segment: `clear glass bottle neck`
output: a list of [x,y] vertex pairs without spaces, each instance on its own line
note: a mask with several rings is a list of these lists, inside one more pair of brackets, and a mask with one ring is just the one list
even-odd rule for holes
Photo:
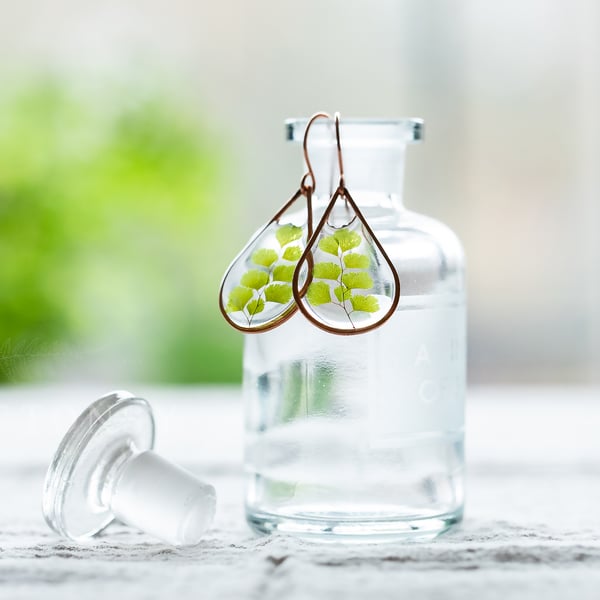
[[[343,148],[343,160],[345,185],[352,197],[363,211],[372,212],[396,212],[402,210],[402,195],[403,187],[405,146],[399,144],[392,147],[382,147],[374,146],[364,147],[357,145]],[[315,176],[315,202],[317,206],[328,201],[339,184],[339,168],[336,147],[321,146],[312,150],[310,156],[311,163]]]
[[[346,188],[363,212],[371,216],[395,215],[403,209],[402,200],[405,152],[407,144],[421,140],[423,135],[423,122],[419,119],[342,119],[340,123],[340,136]],[[308,134],[308,154],[315,176],[315,204],[317,208],[329,200],[339,183],[339,166],[333,124],[325,119],[314,122]],[[301,144],[304,137],[307,121],[302,119],[286,121],[288,139]]]

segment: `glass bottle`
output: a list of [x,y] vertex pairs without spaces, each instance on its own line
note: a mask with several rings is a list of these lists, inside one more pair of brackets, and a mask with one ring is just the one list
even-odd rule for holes
[[[244,352],[246,512],[249,525],[261,532],[279,531],[312,537],[382,539],[433,537],[462,519],[464,464],[465,328],[464,258],[460,243],[452,231],[438,221],[405,209],[401,199],[406,144],[422,139],[423,121],[413,120],[343,120],[340,126],[346,185],[398,271],[401,284],[401,298],[394,316],[378,329],[361,335],[345,336],[323,332],[298,313],[273,331],[246,336]],[[315,222],[319,219],[337,183],[337,162],[331,125],[316,122],[310,134],[310,157],[316,177]],[[287,120],[288,139],[301,144],[306,120]]]

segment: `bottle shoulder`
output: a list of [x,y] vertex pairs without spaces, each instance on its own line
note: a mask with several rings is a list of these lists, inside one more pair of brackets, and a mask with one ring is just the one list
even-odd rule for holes
[[389,222],[386,226],[376,229],[376,234],[404,282],[404,292],[419,294],[430,292],[441,287],[447,291],[458,292],[464,290],[464,251],[458,236],[445,224],[431,217],[407,210],[402,210],[393,222]]
[[464,250],[461,241],[453,230],[448,226],[442,222],[432,217],[408,210],[404,210],[399,215],[397,222],[397,231],[410,232],[416,237],[422,236],[428,238],[447,254],[454,255],[457,260],[464,261]]
[[407,210],[404,210],[397,214],[395,220],[389,220],[385,223],[378,224],[373,227],[378,236],[391,246],[400,245],[405,248],[413,244],[424,249],[428,248],[438,253],[453,257],[458,262],[464,262],[464,252],[463,247],[458,237],[451,228],[438,220],[422,214]]

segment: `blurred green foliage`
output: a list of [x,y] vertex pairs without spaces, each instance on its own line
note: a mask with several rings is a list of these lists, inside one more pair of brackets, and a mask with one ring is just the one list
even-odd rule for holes
[[227,227],[222,173],[226,154],[217,137],[201,126],[195,114],[163,93],[143,93],[121,86],[91,94],[59,80],[44,79],[0,96],[0,381],[70,378],[70,371],[97,377],[137,379],[158,382],[218,382],[239,380],[241,337],[229,330],[219,314],[216,300],[220,276],[231,251],[222,233]]

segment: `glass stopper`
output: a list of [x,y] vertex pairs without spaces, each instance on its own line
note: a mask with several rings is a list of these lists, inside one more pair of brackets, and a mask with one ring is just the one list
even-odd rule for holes
[[102,397],[90,405],[78,418],[63,438],[52,460],[45,478],[42,506],[44,517],[51,528],[59,534],[77,541],[83,541],[98,533],[116,518],[164,541],[176,545],[191,545],[197,543],[214,518],[216,499],[215,489],[185,470],[165,460],[153,451],[155,432],[154,420],[151,408],[147,401],[124,391],[116,391]]

